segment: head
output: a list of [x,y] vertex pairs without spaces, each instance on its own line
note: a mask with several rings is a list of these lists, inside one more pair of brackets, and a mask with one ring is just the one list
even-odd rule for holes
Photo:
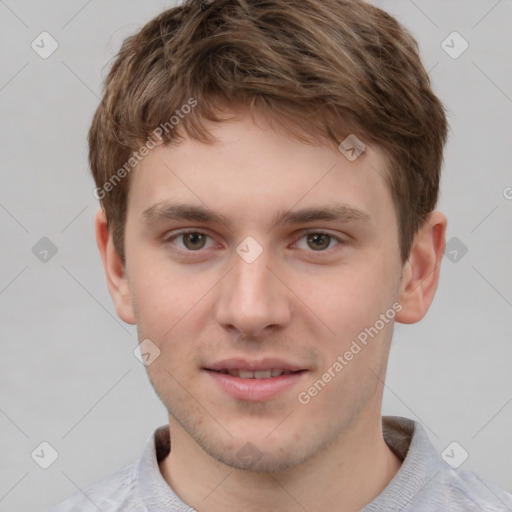
[[[367,3],[353,0],[268,0],[217,0],[207,2],[189,1],[158,16],[125,41],[106,80],[104,95],[89,132],[90,162],[102,208],[96,219],[97,238],[117,312],[124,321],[137,324],[140,340],[149,339],[161,353],[148,367],[149,378],[176,425],[209,454],[230,465],[244,467],[240,452],[249,442],[264,454],[253,468],[260,471],[292,467],[315,455],[361,418],[379,418],[382,387],[394,322],[415,323],[425,315],[436,289],[447,221],[435,210],[447,125],[443,108],[420,61],[416,42],[394,18]],[[283,379],[283,390],[275,395],[230,393],[229,378],[217,375],[244,365],[263,371],[281,365],[296,373]],[[364,151],[354,160],[338,148],[344,140],[361,142]]]

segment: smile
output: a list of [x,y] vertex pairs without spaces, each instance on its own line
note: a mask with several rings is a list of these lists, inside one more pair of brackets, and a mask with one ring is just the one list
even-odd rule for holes
[[229,369],[219,369],[217,370],[204,368],[203,370],[212,382],[212,385],[208,384],[208,388],[218,389],[222,393],[238,400],[249,402],[261,402],[286,396],[286,392],[304,385],[302,381],[305,375],[309,373],[307,370],[294,370],[275,368],[265,370],[259,369],[254,371],[233,368]]
[[276,377],[283,375],[288,375],[294,373],[298,373],[288,370],[275,368],[266,370],[252,371],[237,369],[213,370],[223,374],[227,374],[234,377],[238,377],[244,379],[266,379]]

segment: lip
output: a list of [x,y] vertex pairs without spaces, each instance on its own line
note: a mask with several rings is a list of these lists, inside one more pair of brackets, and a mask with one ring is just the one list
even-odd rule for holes
[[255,359],[250,360],[241,358],[231,358],[210,364],[204,367],[204,369],[209,370],[221,371],[224,370],[233,370],[258,371],[262,371],[274,368],[295,372],[296,371],[305,370],[306,368],[297,364],[291,363],[279,358],[267,358]]
[[[269,400],[289,390],[298,384],[308,372],[305,367],[276,358],[267,358],[256,360],[249,360],[237,358],[233,358],[217,362],[203,368],[203,370],[221,390],[236,399],[253,402]],[[227,370],[261,371],[275,368],[281,369],[296,373],[284,374],[276,377],[257,379],[245,379],[220,372]]]

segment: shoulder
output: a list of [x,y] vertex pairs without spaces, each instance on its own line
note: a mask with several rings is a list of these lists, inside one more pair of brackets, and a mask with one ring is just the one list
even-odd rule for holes
[[45,511],[48,512],[69,512],[73,511],[88,512],[96,512],[100,510],[103,512],[123,511],[128,512],[135,512],[144,511],[145,509],[139,497],[137,482],[137,463],[132,463],[110,476],[96,482],[88,486],[82,490],[77,491],[67,499]]
[[365,512],[377,512],[401,510],[403,512],[435,512],[447,510],[451,512],[491,512],[512,511],[512,494],[479,476],[472,471],[461,468],[453,469],[440,455],[431,443],[425,430],[420,423],[405,418],[388,416],[383,418],[383,434],[388,445],[403,462],[402,466],[391,482],[377,498],[365,508]]
[[492,483],[480,477],[472,471],[456,470],[448,468],[442,477],[446,504],[451,506],[450,510],[479,511],[491,512],[508,511],[512,510],[512,494]]
[[386,506],[378,509],[383,512],[398,510],[405,512],[437,512],[441,511],[460,512],[510,512],[512,508],[512,494],[481,478],[473,472],[449,469],[441,470],[435,475],[412,497],[404,504],[399,496],[393,496],[386,502]]

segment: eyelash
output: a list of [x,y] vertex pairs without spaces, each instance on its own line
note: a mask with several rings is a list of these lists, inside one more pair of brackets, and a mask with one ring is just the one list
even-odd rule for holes
[[[334,240],[338,243],[333,247],[327,249],[315,251],[313,250],[305,251],[311,253],[326,254],[330,254],[330,251],[334,248],[347,243],[345,241],[334,235],[323,231],[315,230],[306,230],[301,233],[299,240],[301,240],[311,234],[326,235],[330,237],[330,242]],[[164,243],[172,243],[174,240],[179,238],[188,234],[196,234],[203,235],[211,239],[212,238],[208,233],[198,230],[191,229],[193,230],[186,230],[175,233],[171,236],[165,238]],[[195,253],[200,254],[208,250],[203,248],[196,251],[178,248],[175,245],[173,249],[179,253],[190,255]]]

